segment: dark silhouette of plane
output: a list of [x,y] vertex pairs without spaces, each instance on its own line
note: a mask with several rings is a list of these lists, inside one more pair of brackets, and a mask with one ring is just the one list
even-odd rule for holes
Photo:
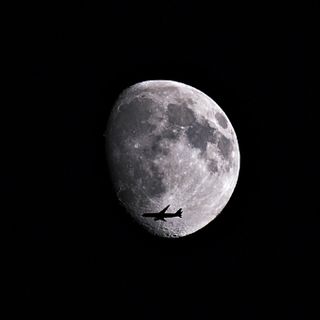
[[159,220],[166,221],[165,218],[169,218],[178,217],[182,218],[182,208],[181,208],[174,213],[166,213],[166,211],[169,207],[170,205],[164,208],[164,209],[157,213],[144,213],[143,216],[146,217],[154,218],[155,221]]

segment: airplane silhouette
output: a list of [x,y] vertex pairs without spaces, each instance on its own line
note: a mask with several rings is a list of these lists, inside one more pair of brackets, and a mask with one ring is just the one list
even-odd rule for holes
[[164,209],[157,213],[144,213],[143,216],[146,217],[154,218],[155,221],[159,220],[166,221],[165,218],[169,218],[178,217],[182,218],[182,208],[181,208],[174,213],[166,213],[166,211],[169,207],[170,205],[164,208]]

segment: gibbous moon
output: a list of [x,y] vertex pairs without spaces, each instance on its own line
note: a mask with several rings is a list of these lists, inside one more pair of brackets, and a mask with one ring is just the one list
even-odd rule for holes
[[[147,230],[157,236],[173,238],[182,237],[198,231],[214,219],[224,208],[232,195],[238,179],[240,164],[239,146],[235,132],[228,118],[221,108],[207,95],[191,86],[174,81],[155,80],[138,83],[123,91],[114,105],[108,121],[106,133],[106,142],[108,165],[117,197],[132,217]],[[164,221],[143,217],[144,212],[158,213],[170,204],[168,212],[173,213],[182,208],[183,212],[182,217],[172,217]]]

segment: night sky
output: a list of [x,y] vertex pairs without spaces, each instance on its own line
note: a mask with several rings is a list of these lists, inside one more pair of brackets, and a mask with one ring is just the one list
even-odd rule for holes
[[[40,7],[37,22],[29,20],[31,32],[20,31],[24,42],[15,54],[18,72],[14,78],[13,100],[25,103],[12,103],[11,113],[14,123],[7,132],[10,159],[1,182],[2,194],[9,204],[7,211],[10,218],[8,244],[10,255],[9,264],[11,285],[8,295],[13,304],[12,310],[45,318],[54,313],[67,316],[115,319],[256,319],[281,317],[285,319],[305,319],[313,315],[315,281],[319,251],[319,223],[317,198],[318,162],[314,122],[316,109],[314,73],[315,55],[313,48],[316,37],[312,26],[314,5],[307,8],[247,7],[220,8],[216,5],[201,5],[199,1],[151,1],[139,5],[134,1],[109,1],[104,6],[82,5],[58,9],[60,15],[48,18],[52,8]],[[160,239],[147,234],[132,221],[118,202],[113,192],[107,170],[103,136],[110,111],[119,93],[128,86],[141,80],[164,79],[183,82],[201,90],[215,100],[227,114],[238,137],[241,159],[239,180],[232,197],[222,213],[210,224],[196,233],[181,239]]]

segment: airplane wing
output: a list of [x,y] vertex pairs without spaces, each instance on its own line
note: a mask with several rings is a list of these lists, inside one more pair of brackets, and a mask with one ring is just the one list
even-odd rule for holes
[[170,205],[169,205],[166,207],[157,214],[164,214],[166,212]]

